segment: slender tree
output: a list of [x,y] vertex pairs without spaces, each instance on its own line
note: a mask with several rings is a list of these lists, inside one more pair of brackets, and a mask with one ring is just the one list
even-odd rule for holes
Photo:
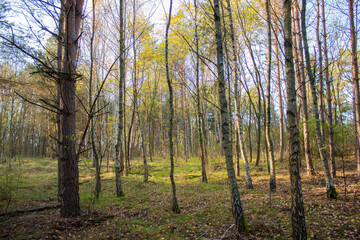
[[284,33],[285,37],[284,41],[285,57],[286,70],[287,88],[287,124],[290,137],[289,162],[291,189],[291,199],[292,197],[291,211],[292,233],[293,239],[307,239],[306,227],[302,193],[300,170],[300,149],[299,130],[296,121],[297,110],[294,67],[293,56],[291,17],[291,10],[292,0],[284,0]]
[[324,166],[324,170],[326,179],[327,197],[330,199],[337,199],[337,194],[329,168],[328,162],[324,145],[324,139],[320,127],[319,111],[318,108],[317,97],[315,85],[315,78],[312,69],[310,61],[310,56],[308,43],[307,38],[307,34],[305,17],[306,11],[306,0],[302,0],[301,19],[301,23],[302,35],[304,46],[306,62],[306,68],[310,83],[313,106],[313,111],[315,122],[318,149],[322,161]]
[[[294,18],[295,24],[294,31],[297,41],[297,50],[295,55],[298,56],[298,65],[297,69],[299,69],[298,74],[298,83],[300,87],[299,95],[301,102],[301,106],[302,122],[304,134],[304,143],[305,159],[307,170],[307,176],[314,175],[315,171],[313,165],[311,153],[310,142],[309,126],[308,122],[309,118],[308,113],[308,104],[306,88],[305,71],[303,48],[301,31],[299,13],[299,8],[298,1],[296,0],[294,2]],[[296,61],[294,65],[297,65]],[[294,41],[294,46],[296,45]]]
[[[65,16],[64,4],[61,4],[60,10],[59,21],[58,23],[59,27],[58,33],[57,54],[57,68],[58,76],[56,84],[57,84],[57,89],[56,104],[58,109],[61,109],[61,82],[62,78],[61,74],[63,66],[62,65],[64,62],[63,57],[65,44],[64,46],[64,37],[65,29],[64,31],[65,22],[64,24]],[[58,111],[56,114],[57,137],[57,141],[56,145],[57,149],[58,169],[58,199],[61,203],[62,187],[61,189],[62,184],[60,168],[60,163],[62,158],[61,153],[61,141],[62,137],[61,132],[61,113]]]
[[173,2],[174,1],[170,0],[170,3],[168,19],[166,27],[165,40],[165,59],[166,75],[169,92],[169,107],[170,111],[169,118],[169,128],[168,135],[169,139],[170,161],[171,167],[170,174],[170,178],[172,186],[173,199],[172,204],[172,211],[176,213],[180,213],[180,208],[178,204],[176,193],[176,188],[174,176],[174,158],[173,135],[173,125],[174,117],[173,94],[173,90],[170,76],[169,67],[168,57],[169,37],[169,31],[171,23],[172,6]]
[[[243,160],[245,172],[246,187],[249,189],[253,188],[249,165],[245,149],[243,137],[242,126],[240,112],[240,98],[239,93],[238,84],[240,80],[238,69],[239,68],[238,63],[235,38],[235,33],[232,15],[231,5],[230,0],[227,0],[227,8],[229,16],[230,22],[230,34],[232,43],[233,65],[235,78],[234,76],[235,107],[235,118],[236,134],[237,132],[239,146]],[[236,167],[239,168],[239,165]]]
[[223,54],[222,37],[222,32],[220,11],[219,0],[214,0],[213,11],[214,9],[215,29],[216,44],[217,60],[218,82],[219,101],[220,103],[221,118],[222,146],[224,150],[226,161],[228,178],[230,186],[231,196],[232,210],[235,221],[236,232],[239,233],[248,231],[248,226],[246,222],[238,188],[236,178],[234,167],[233,159],[232,146],[230,138],[229,119],[227,102],[225,90],[225,80],[223,60],[224,56]]
[[273,146],[273,145],[270,133],[271,117],[271,109],[270,104],[271,96],[270,92],[271,86],[271,65],[272,51],[271,47],[272,43],[271,38],[271,27],[270,4],[270,0],[266,0],[267,23],[268,43],[268,56],[267,77],[267,81],[266,104],[266,137],[268,149],[268,151],[270,159],[270,191],[273,191],[272,192],[276,191],[276,185],[275,164]]
[[196,90],[197,112],[197,126],[199,138],[200,152],[202,175],[202,182],[205,183],[207,182],[206,165],[204,139],[204,135],[201,128],[202,124],[201,122],[202,118],[201,108],[200,95],[200,85],[199,81],[200,77],[200,66],[199,51],[199,47],[198,26],[197,18],[198,14],[198,5],[197,0],[194,0],[195,14],[195,20],[194,18],[195,24],[194,30],[195,32],[195,40],[196,62]]
[[[283,114],[284,116],[283,109],[282,90],[281,85],[280,66],[280,65],[279,42],[277,36],[274,42],[276,59],[277,82],[278,95],[279,109],[279,120],[280,140],[280,147],[279,152],[280,150],[279,157],[279,162],[283,162],[284,144],[284,119]],[[276,37],[278,34],[278,26],[276,26],[275,29],[275,33]]]
[[351,70],[353,91],[354,113],[354,121],[355,129],[354,134],[358,140],[355,147],[355,152],[357,152],[357,164],[358,176],[360,179],[360,152],[359,148],[360,138],[360,102],[359,87],[358,68],[357,45],[357,39],[355,22],[354,15],[354,0],[348,0],[349,11],[350,27],[350,33],[351,55],[351,60],[352,66]]
[[331,168],[332,177],[336,177],[336,173],[335,150],[335,144],[333,126],[332,104],[332,100],[331,83],[329,72],[329,61],[328,57],[327,36],[326,22],[325,15],[325,6],[324,0],[322,0],[321,3],[322,20],[322,24],[323,34],[322,33],[323,41],[324,61],[325,67],[324,65],[325,81],[326,86],[327,112],[327,116],[329,132],[329,154],[331,165],[330,164]]
[[115,167],[116,189],[116,193],[118,197],[124,196],[124,194],[122,186],[121,175],[123,171],[124,153],[123,148],[124,150],[124,139],[123,135],[124,131],[124,114],[123,110],[124,104],[124,99],[125,73],[125,50],[124,27],[124,0],[119,0],[119,14],[120,22],[119,33],[120,37],[119,42],[120,48],[119,52],[120,56],[119,61],[119,83],[118,90],[119,94],[118,99],[118,108],[119,110],[118,115],[119,121],[118,119],[117,142],[115,148]]

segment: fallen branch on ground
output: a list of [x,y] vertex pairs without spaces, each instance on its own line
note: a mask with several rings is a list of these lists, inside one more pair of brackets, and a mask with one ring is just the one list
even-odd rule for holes
[[17,210],[6,212],[0,213],[0,217],[5,216],[9,216],[19,214],[23,214],[33,212],[38,212],[51,209],[56,209],[61,207],[61,205],[59,203],[58,205],[48,206],[46,206],[34,208],[22,210]]

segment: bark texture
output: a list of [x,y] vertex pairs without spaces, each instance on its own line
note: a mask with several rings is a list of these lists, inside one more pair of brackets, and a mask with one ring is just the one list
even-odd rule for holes
[[116,189],[116,193],[118,198],[124,196],[124,192],[122,186],[121,175],[123,171],[124,161],[124,139],[123,135],[124,131],[124,126],[123,128],[124,121],[123,117],[124,115],[123,111],[124,101],[123,103],[124,98],[123,93],[124,93],[125,77],[125,58],[124,53],[125,49],[124,28],[124,0],[119,0],[119,9],[120,27],[119,31],[120,43],[120,48],[119,52],[120,56],[119,61],[119,85],[118,89],[119,93],[118,100],[118,110],[119,118],[118,123],[117,142],[115,148],[115,167]]
[[284,33],[285,37],[284,42],[287,86],[287,124],[290,137],[289,165],[291,186],[291,196],[292,198],[291,211],[292,233],[293,239],[307,239],[306,227],[301,184],[300,169],[299,162],[300,164],[300,146],[298,125],[296,124],[297,106],[296,100],[295,77],[293,55],[291,17],[291,0],[284,0]]
[[216,44],[217,60],[218,82],[219,86],[218,86],[220,106],[221,116],[222,145],[224,150],[226,161],[227,171],[231,194],[232,211],[235,221],[236,233],[244,232],[248,231],[248,226],[246,222],[238,188],[236,178],[233,161],[232,147],[230,138],[229,119],[227,102],[225,90],[225,81],[223,57],[222,34],[221,20],[220,13],[219,0],[214,0],[214,14],[215,24]]
[[61,185],[61,208],[60,213],[62,217],[75,217],[80,214],[79,191],[79,180],[78,157],[76,153],[75,110],[75,103],[76,81],[77,75],[76,71],[77,65],[77,58],[79,34],[82,17],[82,13],[84,2],[83,0],[67,0],[62,2],[64,5],[65,16],[64,52],[62,68],[61,88],[62,106],[61,124],[62,133],[61,156],[60,163]]

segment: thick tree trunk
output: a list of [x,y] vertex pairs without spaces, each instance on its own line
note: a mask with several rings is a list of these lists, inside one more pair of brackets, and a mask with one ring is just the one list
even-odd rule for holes
[[219,0],[214,0],[214,13],[215,23],[216,41],[217,59],[218,81],[218,86],[220,106],[221,116],[221,127],[223,143],[223,147],[225,155],[227,168],[228,178],[230,186],[232,207],[232,210],[235,221],[236,233],[244,232],[248,231],[248,227],[245,219],[239,192],[237,184],[233,161],[232,147],[230,138],[229,119],[228,109],[225,90],[225,81],[223,61],[222,33],[221,26],[221,20],[219,6]]
[[318,106],[317,101],[317,97],[315,85],[315,78],[312,71],[310,60],[309,46],[308,46],[306,26],[305,18],[306,8],[306,0],[303,0],[302,5],[301,16],[302,34],[305,52],[306,64],[306,68],[307,72],[310,82],[311,88],[311,92],[313,104],[313,113],[314,115],[316,132],[318,148],[320,155],[321,159],[323,162],[326,179],[327,197],[330,199],[337,199],[337,194],[330,171],[327,158],[326,153],[324,146],[324,141],[323,136],[321,133]]
[[75,0],[77,1],[66,0],[64,6],[64,10],[66,14],[65,33],[65,50],[63,60],[63,72],[61,81],[62,111],[62,144],[61,148],[62,156],[60,163],[61,180],[62,182],[61,186],[62,190],[61,201],[61,209],[60,213],[62,217],[74,217],[80,215],[79,190],[79,180],[78,157],[76,154],[75,145],[76,141],[75,122],[75,110],[76,74],[76,60],[77,56],[79,32],[82,19],[82,13],[84,2],[83,0]]
[[270,0],[266,0],[267,23],[268,27],[267,26],[268,36],[268,56],[267,77],[267,87],[266,102],[267,100],[266,107],[266,137],[268,149],[268,154],[270,158],[269,160],[270,170],[270,191],[274,192],[275,190],[276,192],[276,185],[275,164],[273,148],[273,145],[270,133],[271,117],[270,101],[271,95],[270,96],[271,80],[271,59],[272,55],[271,50],[271,27],[270,6]]
[[173,90],[171,81],[170,76],[169,68],[168,55],[168,44],[169,46],[168,38],[171,21],[172,7],[173,0],[170,0],[170,6],[169,15],[166,28],[165,43],[165,60],[166,74],[167,82],[169,90],[169,109],[170,109],[168,138],[169,138],[170,161],[171,164],[170,177],[172,188],[173,197],[172,206],[172,211],[176,213],[180,213],[180,208],[178,204],[176,192],[176,188],[174,176],[174,157],[173,136],[173,126],[174,116],[173,95]]
[[287,87],[287,118],[288,128],[290,136],[289,163],[291,187],[291,196],[292,200],[291,209],[292,235],[294,239],[298,240],[303,239],[307,239],[305,216],[302,193],[300,170],[300,149],[299,130],[296,122],[297,108],[296,99],[295,78],[293,56],[291,17],[291,0],[284,0],[284,33],[285,37],[284,41]]

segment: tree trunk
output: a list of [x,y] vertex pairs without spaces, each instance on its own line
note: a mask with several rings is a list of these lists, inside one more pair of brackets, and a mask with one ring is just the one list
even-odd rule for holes
[[[276,62],[277,76],[278,99],[279,105],[279,111],[280,137],[279,162],[283,162],[284,144],[284,123],[282,99],[281,79],[280,74],[280,64],[279,45],[278,39],[276,36],[274,45],[275,45]],[[275,35],[278,36],[278,27],[276,27],[275,30]]]
[[250,101],[250,95],[249,97],[249,113],[248,130],[248,134],[249,150],[249,160],[251,164],[252,160],[253,157],[252,154],[253,153],[252,148],[251,131],[252,121],[251,123],[252,115],[252,107]]
[[62,111],[62,144],[61,148],[62,156],[60,163],[60,168],[62,184],[61,209],[60,213],[62,217],[75,217],[80,214],[79,193],[79,180],[78,157],[76,154],[75,145],[76,141],[75,122],[75,110],[76,74],[78,43],[84,0],[71,1],[65,1],[64,10],[66,14],[65,35],[65,50],[63,58],[63,72],[61,81]]
[[171,81],[170,76],[168,58],[168,44],[169,46],[168,38],[171,21],[172,7],[173,0],[170,0],[169,16],[168,19],[166,28],[165,41],[165,60],[166,74],[167,82],[169,90],[169,106],[170,110],[169,123],[169,129],[168,134],[169,142],[170,158],[171,168],[170,173],[170,177],[172,188],[173,197],[172,206],[172,211],[176,213],[180,213],[180,208],[178,204],[176,193],[176,188],[174,176],[174,158],[173,137],[173,126],[174,116],[173,95],[173,90]]
[[194,0],[195,12],[195,37],[196,57],[196,82],[197,112],[198,117],[197,118],[197,125],[199,138],[200,152],[202,180],[203,183],[207,183],[206,165],[204,143],[203,138],[203,134],[201,130],[201,118],[202,120],[201,107],[200,97],[199,74],[200,69],[199,60],[199,48],[197,28],[198,27],[197,22],[197,15],[198,11],[197,0]]
[[[249,189],[253,188],[252,182],[249,165],[247,157],[244,146],[243,135],[241,125],[242,127],[240,112],[240,104],[238,84],[240,80],[238,72],[238,62],[236,50],[235,33],[233,23],[231,7],[230,0],[227,0],[227,7],[229,15],[230,23],[230,32],[232,43],[233,61],[234,73],[235,77],[234,80],[235,102],[235,121],[237,140],[237,148],[240,148],[244,164],[245,172],[246,187]],[[240,171],[239,167],[238,158],[236,168],[238,177]],[[237,153],[238,155],[238,149]]]
[[316,174],[314,169],[311,155],[310,142],[308,122],[309,119],[308,114],[308,109],[307,96],[306,87],[305,72],[302,40],[300,23],[299,12],[299,8],[297,0],[294,5],[294,19],[296,26],[295,34],[297,37],[297,41],[298,49],[297,54],[299,57],[299,65],[300,89],[299,93],[301,100],[301,106],[303,117],[304,144],[305,158],[307,169],[307,176]]
[[335,178],[336,176],[336,172],[335,151],[335,146],[334,137],[333,124],[332,107],[332,103],[331,82],[329,74],[329,62],[328,58],[327,41],[327,36],[326,25],[324,0],[322,0],[322,13],[323,35],[324,57],[325,70],[324,68],[325,74],[326,91],[327,97],[327,101],[328,113],[327,113],[329,129],[329,145],[331,168],[332,177]]
[[358,72],[357,45],[357,40],[355,23],[354,14],[354,0],[348,0],[349,6],[350,29],[351,56],[352,66],[352,72],[351,70],[352,78],[353,91],[354,113],[354,121],[355,129],[354,133],[357,140],[355,146],[355,150],[357,157],[357,164],[358,176],[360,179],[360,154],[359,150],[360,136],[360,107],[359,84]]
[[293,239],[299,240],[302,239],[307,239],[305,216],[302,193],[300,170],[300,151],[299,130],[296,121],[297,110],[294,67],[293,58],[292,34],[291,21],[291,8],[292,0],[284,0],[284,33],[285,37],[284,41],[286,70],[287,88],[287,118],[288,128],[290,136],[289,163],[290,168],[291,194],[292,201],[291,206],[291,211],[292,233]]
[[313,104],[313,112],[315,121],[315,125],[317,138],[318,149],[320,154],[321,159],[323,162],[326,179],[327,197],[330,199],[337,199],[337,193],[331,175],[325,150],[323,136],[321,133],[318,108],[316,92],[315,83],[315,78],[312,71],[310,60],[310,56],[308,44],[307,39],[307,35],[305,18],[306,8],[306,0],[303,0],[302,5],[301,16],[302,34],[305,52],[306,64],[306,68],[307,72],[310,82],[311,88],[311,92]]
[[125,50],[124,27],[124,1],[120,0],[119,3],[120,7],[119,9],[120,27],[119,32],[120,38],[119,55],[120,53],[119,64],[119,85],[118,90],[119,92],[118,101],[119,115],[117,135],[117,142],[115,146],[115,169],[116,187],[116,191],[117,197],[121,197],[125,195],[124,194],[122,186],[121,175],[124,169],[124,139],[123,135],[124,131],[124,113],[123,109],[124,105],[123,99],[124,100],[125,73],[125,56],[124,52]]
[[215,21],[216,43],[217,59],[218,81],[218,86],[220,106],[221,116],[221,128],[223,143],[223,147],[225,155],[227,168],[228,178],[230,186],[231,196],[232,210],[235,221],[236,232],[239,233],[248,231],[248,226],[245,219],[239,192],[237,184],[233,161],[232,147],[231,142],[230,136],[229,121],[228,109],[225,90],[225,81],[223,61],[222,33],[221,26],[221,20],[219,6],[219,0],[214,0],[214,15]]
[[146,130],[146,125],[147,117],[144,117],[143,121],[145,122],[142,124],[141,125],[140,116],[138,112],[138,119],[139,129],[141,137],[141,144],[143,160],[144,168],[144,182],[147,183],[148,181],[148,167],[146,155],[146,134],[145,136]]
[[319,0],[317,0],[317,15],[316,32],[316,36],[318,47],[318,56],[319,76],[319,103],[320,123],[321,136],[322,134],[324,142],[325,144],[324,124],[325,126],[324,113],[324,106],[323,99],[324,99],[323,95],[324,91],[323,88],[324,84],[323,71],[323,64],[322,47],[322,43],[320,39],[320,15]]
[[[62,3],[61,6],[59,20],[58,40],[57,59],[58,76],[57,83],[57,93],[56,104],[59,110],[60,109],[62,108],[61,103],[61,82],[62,78],[63,78],[61,74],[63,70],[63,66],[64,60],[63,61],[65,34],[64,24],[65,12],[64,6]],[[58,191],[57,198],[58,196],[58,201],[61,202],[62,189],[61,188],[62,184],[60,168],[60,163],[62,158],[61,151],[61,141],[62,137],[61,130],[61,113],[57,111],[56,117],[57,137],[56,142],[56,146],[58,166]],[[25,155],[26,153],[26,147],[25,149]]]
[[270,187],[270,191],[274,192],[275,190],[276,192],[276,185],[275,164],[273,148],[273,145],[270,133],[271,117],[270,101],[271,95],[270,96],[271,78],[271,56],[272,58],[271,49],[271,27],[270,6],[270,0],[266,0],[266,6],[268,30],[268,57],[267,78],[267,90],[266,101],[267,99],[266,108],[266,137],[268,149],[268,153],[270,158],[270,183],[269,181]]

